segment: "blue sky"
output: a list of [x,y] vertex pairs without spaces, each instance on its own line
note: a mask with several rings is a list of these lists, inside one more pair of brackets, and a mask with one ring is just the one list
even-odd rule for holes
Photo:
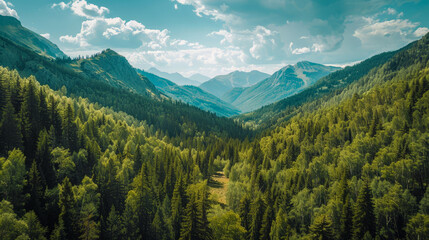
[[155,67],[166,72],[179,72],[187,76],[196,73],[212,76],[236,70],[250,71],[254,69],[271,73],[285,65],[305,60],[326,64],[344,65],[359,61],[381,52],[398,49],[406,44],[419,38],[429,31],[429,1],[425,0],[400,1],[396,0],[206,0],[84,0],[58,1],[0,0],[0,14],[18,17],[23,25],[56,43],[64,52],[72,56],[92,54],[106,48],[111,48],[126,56],[133,66],[144,69]]

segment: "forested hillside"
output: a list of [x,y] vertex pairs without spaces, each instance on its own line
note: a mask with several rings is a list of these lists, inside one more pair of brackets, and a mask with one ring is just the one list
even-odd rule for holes
[[340,103],[327,105],[311,112],[302,112],[254,142],[252,147],[240,152],[240,162],[224,169],[230,180],[227,200],[228,206],[238,213],[250,239],[425,239],[429,236],[428,191],[429,175],[429,120],[429,34],[409,48],[399,52],[389,61],[362,78],[340,95],[352,94],[351,98],[339,98],[344,100]]
[[[320,79],[315,85],[294,96],[236,119],[228,119],[170,99],[157,91],[147,79],[130,70],[129,63],[111,49],[87,58],[51,60],[0,35],[0,107],[0,239],[155,239],[197,240],[225,239],[243,240],[318,239],[428,239],[429,232],[429,34],[399,51],[381,54]],[[242,128],[239,124],[262,130],[258,132]]]
[[[55,92],[45,86],[41,86],[34,77],[23,79],[15,72],[0,67],[0,117],[0,197],[0,235],[1,239],[99,239],[190,239],[210,233],[209,222],[206,217],[212,201],[208,195],[207,179],[221,163],[217,157],[226,143],[201,133],[195,133],[192,139],[183,138],[179,145],[174,144],[158,130],[124,113],[117,113],[81,98],[75,99],[68,98],[60,91]],[[195,146],[190,149],[184,145]]]
[[22,26],[20,21],[13,17],[0,15],[0,36],[7,38],[19,45],[29,49],[35,52],[40,55],[52,58],[62,58],[66,56],[57,46],[45,38],[34,32]]
[[167,79],[160,77],[154,74],[137,69],[137,72],[144,76],[158,88],[162,92],[173,99],[181,101],[197,107],[204,110],[216,113],[219,116],[224,116],[228,117],[239,114],[241,112],[231,105],[225,102],[213,95],[205,91],[198,87],[188,85],[180,86],[172,82]]
[[191,138],[195,132],[216,132],[220,134],[239,136],[244,137],[245,131],[231,120],[224,118],[217,118],[214,113],[209,113],[183,103],[160,99],[156,97],[133,93],[129,89],[119,88],[111,85],[102,80],[90,78],[74,70],[68,65],[69,59],[50,60],[39,55],[23,47],[17,45],[5,38],[0,38],[0,64],[11,69],[16,69],[23,76],[27,77],[33,75],[40,83],[49,85],[52,89],[57,90],[61,89],[66,95],[87,98],[93,103],[97,103],[103,106],[110,107],[114,110],[124,112],[142,121],[146,121],[149,125],[153,125],[155,128],[172,137],[180,135],[185,135]]
[[[311,86],[299,93],[272,104],[262,107],[255,111],[237,116],[236,118],[255,128],[266,129],[264,128],[270,127],[289,119],[299,113],[304,111],[308,112],[317,109],[325,104],[326,101],[333,98],[343,92],[344,89],[364,76],[374,69],[390,60],[390,58],[400,51],[400,50],[382,53],[365,60],[353,66],[350,66],[330,74],[322,78],[312,86]],[[405,50],[408,46],[401,50]]]

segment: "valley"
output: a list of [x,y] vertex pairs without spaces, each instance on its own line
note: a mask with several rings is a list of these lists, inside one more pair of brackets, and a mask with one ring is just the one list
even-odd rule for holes
[[[306,48],[292,42],[281,50],[290,51],[283,59],[301,54],[293,64],[277,61],[275,51],[267,63],[276,62],[270,74],[255,70],[236,70],[262,67],[254,62],[264,57],[261,44],[277,44],[278,38],[266,42],[265,37],[282,34],[281,29],[271,31],[258,25],[254,30],[258,38],[252,40],[248,51],[253,60],[239,54],[240,61],[249,61],[248,68],[232,67],[230,55],[222,55],[216,47],[209,47],[210,57],[203,55],[205,45],[170,38],[169,31],[150,29],[161,21],[144,26],[138,22],[104,17],[116,11],[78,0],[49,6],[50,11],[76,11],[65,22],[84,17],[83,34],[61,36],[62,42],[86,39],[77,49],[87,49],[90,43],[105,49],[88,55],[69,56],[50,40],[50,35],[41,35],[23,26],[11,10],[15,5],[0,1],[0,56],[0,239],[115,239],[236,240],[327,239],[331,240],[384,239],[428,239],[429,229],[429,32],[391,51],[379,52],[347,67],[335,67],[304,60],[305,54],[324,54],[329,59],[336,51],[325,51],[318,45]],[[118,24],[101,34],[112,44],[132,44],[131,37],[145,33],[144,44],[131,54],[120,47],[103,48],[86,38],[94,33],[85,28],[95,26],[102,28],[104,24]],[[212,21],[207,15],[216,13],[217,20],[236,19],[226,14],[234,5],[225,5],[221,10],[211,11],[201,5],[183,7],[178,0],[170,11],[193,11],[197,20]],[[250,31],[212,32],[204,37],[222,37],[221,46],[247,38],[233,38],[232,34],[248,35]],[[184,69],[197,63],[192,53],[205,63],[201,71],[166,71],[173,61]],[[208,68],[218,54],[228,65],[216,64],[217,73]],[[237,48],[225,47],[231,55],[237,54]],[[143,66],[134,63],[142,59],[151,63]],[[302,35],[299,39],[307,42],[310,37]],[[157,55],[153,59],[141,53]],[[162,53],[172,55],[166,61]],[[120,31],[130,34],[121,38]],[[393,10],[384,10],[393,17]],[[324,21],[314,21],[321,27]],[[363,33],[356,30],[355,37]]]

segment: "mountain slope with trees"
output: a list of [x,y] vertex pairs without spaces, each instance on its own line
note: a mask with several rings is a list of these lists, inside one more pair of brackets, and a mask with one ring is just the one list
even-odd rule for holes
[[219,116],[223,116],[228,117],[239,114],[241,112],[231,105],[223,101],[215,96],[211,94],[206,92],[198,87],[188,85],[180,86],[164,78],[162,78],[154,74],[149,73],[142,70],[136,70],[145,77],[157,87],[157,88],[168,96],[174,99],[179,100],[204,110],[216,113]]
[[268,74],[254,70],[249,72],[235,71],[225,75],[220,75],[213,78],[207,81],[200,85],[200,88],[222,99],[227,92],[236,87],[240,88],[245,87],[249,87],[269,77]]
[[[323,78],[311,88],[300,93],[296,103],[286,99],[248,116],[251,122],[260,114],[263,122],[258,124],[264,132],[257,135],[240,127],[231,119],[221,118],[191,106],[173,101],[160,95],[141,93],[108,82],[117,76],[134,74],[118,69],[109,69],[110,64],[99,63],[96,56],[87,60],[102,73],[92,77],[69,65],[75,60],[46,58],[27,48],[0,36],[0,97],[0,239],[175,239],[185,240],[240,239],[264,240],[297,239],[427,239],[429,231],[429,33],[420,40],[398,51],[379,55]],[[213,176],[220,171],[229,178],[226,193],[226,204],[209,190],[220,186]]]
[[234,89],[229,93],[225,94],[224,98],[229,100],[232,105],[235,106],[244,112],[249,112],[297,93],[312,85],[322,77],[339,69],[340,68],[327,66],[319,64],[304,61],[296,64],[287,66],[281,69],[268,78],[252,86],[243,89],[235,90]]
[[62,58],[66,56],[57,46],[45,38],[22,26],[20,21],[13,17],[0,15],[0,36],[10,39],[15,43],[36,52],[41,55],[48,57],[55,58]]

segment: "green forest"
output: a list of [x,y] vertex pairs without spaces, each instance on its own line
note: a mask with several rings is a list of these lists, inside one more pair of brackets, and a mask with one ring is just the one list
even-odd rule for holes
[[[12,60],[0,72],[0,239],[102,239],[251,240],[318,239],[322,240],[429,239],[429,34],[419,40],[398,51],[383,54],[325,77],[313,88],[274,104],[253,113],[235,118],[222,118],[183,103],[121,89],[73,72],[61,60],[47,60],[22,48],[19,62],[31,58],[31,64],[15,65]],[[3,47],[20,49],[8,40],[0,39]],[[228,180],[224,187],[217,179],[220,175]]]

